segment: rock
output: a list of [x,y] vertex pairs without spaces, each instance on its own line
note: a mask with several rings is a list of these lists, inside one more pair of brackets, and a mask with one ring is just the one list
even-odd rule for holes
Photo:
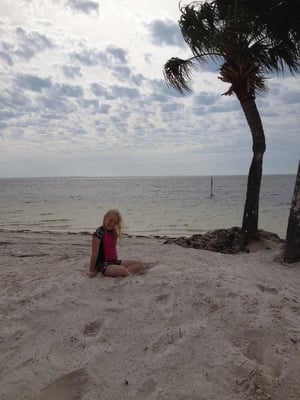
[[[226,229],[220,229],[209,231],[204,234],[196,234],[189,237],[169,238],[163,243],[167,244],[174,243],[180,246],[212,251],[227,254],[235,254],[239,252],[249,252],[249,248],[242,248],[242,232],[240,227],[233,227]],[[257,235],[254,241],[271,241],[280,242],[281,240],[278,235],[270,232],[259,230]]]

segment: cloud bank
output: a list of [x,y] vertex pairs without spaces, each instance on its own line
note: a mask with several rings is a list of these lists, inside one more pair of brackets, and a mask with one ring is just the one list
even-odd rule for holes
[[[209,65],[193,73],[193,94],[183,97],[166,86],[162,75],[163,64],[172,56],[186,57],[189,53],[178,28],[179,9],[173,1],[166,1],[163,7],[157,0],[147,5],[137,1],[104,2],[75,0],[49,2],[17,0],[13,5],[5,1],[0,21],[0,177],[20,176],[115,175],[184,175],[247,174],[251,159],[251,135],[237,98],[220,96],[228,87],[218,80],[218,65]],[[267,151],[265,157],[265,173],[295,173],[299,157],[299,77],[269,77],[269,92],[257,100],[267,138]]]

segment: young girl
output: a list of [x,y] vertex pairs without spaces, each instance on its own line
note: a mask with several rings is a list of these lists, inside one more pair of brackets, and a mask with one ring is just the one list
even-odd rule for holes
[[143,268],[143,263],[138,260],[118,260],[116,247],[117,241],[121,234],[122,226],[122,218],[120,212],[115,209],[110,209],[104,216],[102,226],[96,229],[96,230],[92,236],[92,247],[90,263],[89,277],[95,277],[99,271],[105,276],[116,277],[120,276],[123,277],[140,272]]

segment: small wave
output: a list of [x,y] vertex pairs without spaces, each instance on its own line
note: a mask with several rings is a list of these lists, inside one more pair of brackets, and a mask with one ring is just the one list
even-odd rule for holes
[[18,210],[6,211],[0,211],[0,214],[7,215],[13,215],[19,213],[24,212],[24,209],[16,209]]
[[67,222],[70,220],[66,219],[41,219],[39,223],[41,222],[42,223],[46,223],[61,222]]
[[48,213],[41,213],[38,215],[42,216],[53,215],[55,214],[50,212]]

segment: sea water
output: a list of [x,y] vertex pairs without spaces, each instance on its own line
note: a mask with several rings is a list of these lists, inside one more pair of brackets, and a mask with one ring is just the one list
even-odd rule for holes
[[[0,179],[0,229],[65,232],[91,232],[102,223],[103,214],[110,208],[118,208],[123,215],[125,232],[133,235],[186,236],[214,229],[241,226],[246,192],[247,176],[217,176],[213,177],[197,176],[182,176],[178,177],[92,177]],[[290,206],[294,188],[295,175],[270,175],[263,177],[261,186],[259,220],[259,228],[276,233],[281,237],[285,237]]]

